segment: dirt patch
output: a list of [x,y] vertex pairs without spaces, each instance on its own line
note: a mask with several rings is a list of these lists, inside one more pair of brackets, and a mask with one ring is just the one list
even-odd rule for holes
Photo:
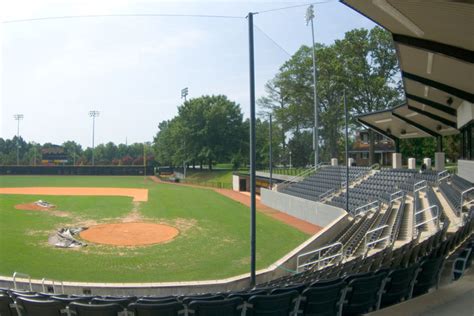
[[39,205],[35,203],[27,203],[23,204],[19,204],[15,205],[15,209],[21,210],[34,211],[43,211],[48,213],[48,214],[60,217],[69,217],[72,215],[68,212],[62,211],[54,209],[54,205],[53,207],[44,207]]
[[130,222],[128,223],[102,224],[93,226],[80,233],[80,237],[83,239],[93,243],[120,246],[141,246],[162,243],[170,241],[178,235],[180,231],[176,228],[171,226],[161,224],[138,222]]
[[39,205],[35,203],[27,203],[23,204],[19,204],[15,205],[15,208],[19,210],[39,211],[46,211],[51,210],[55,208],[55,206],[50,207],[46,207]]
[[12,194],[35,195],[55,195],[78,196],[127,196],[132,197],[134,202],[144,202],[148,200],[148,189],[120,188],[87,187],[18,187],[16,188],[0,188],[0,194]]

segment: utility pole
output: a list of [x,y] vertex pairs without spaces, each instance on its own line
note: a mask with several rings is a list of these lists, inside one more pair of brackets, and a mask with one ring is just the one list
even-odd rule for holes
[[89,116],[92,117],[93,122],[92,131],[92,164],[94,167],[95,163],[94,157],[95,147],[95,118],[99,116],[100,112],[96,110],[91,110],[93,111],[89,111]]
[[17,166],[19,166],[19,151],[20,143],[19,138],[20,132],[19,134],[20,126],[20,122],[24,117],[24,115],[22,114],[14,114],[13,116],[14,118],[17,122],[17,154],[16,152],[17,160]]
[[317,87],[317,77],[316,60],[315,41],[314,30],[314,26],[313,21],[315,16],[314,13],[314,6],[310,5],[307,9],[305,18],[306,20],[306,24],[311,24],[312,38],[312,48],[313,70],[313,83],[314,105],[314,116],[313,139],[314,161],[315,169],[319,162],[319,142],[318,119],[318,110]]
[[256,283],[256,160],[256,147],[255,124],[255,75],[254,52],[254,32],[253,17],[255,13],[249,12],[248,16],[249,52],[249,68],[250,116],[250,192],[251,219],[250,228],[251,255],[250,266],[250,286],[253,287]]

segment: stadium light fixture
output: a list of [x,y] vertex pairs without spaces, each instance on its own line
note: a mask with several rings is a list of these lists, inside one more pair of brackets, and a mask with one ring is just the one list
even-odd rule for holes
[[14,118],[17,122],[17,165],[19,165],[19,149],[20,145],[19,138],[20,122],[24,117],[24,115],[22,114],[14,114],[13,116]]
[[94,159],[95,139],[95,118],[99,116],[100,112],[96,110],[92,110],[90,111],[89,112],[89,116],[92,117],[93,122],[92,129],[92,164],[94,167],[95,163]]
[[182,89],[181,92],[181,96],[182,100],[184,98],[185,103],[186,102],[188,93],[188,87],[186,87]]
[[317,79],[316,58],[314,29],[314,25],[313,21],[315,17],[314,12],[314,6],[310,5],[307,10],[305,15],[306,25],[311,24],[312,42],[312,50],[313,72],[313,84],[314,106],[314,116],[313,139],[314,162],[315,169],[319,162],[319,144],[318,121],[318,110],[317,87]]

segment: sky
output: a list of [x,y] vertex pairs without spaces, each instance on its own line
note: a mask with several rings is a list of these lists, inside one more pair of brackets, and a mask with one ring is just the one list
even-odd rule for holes
[[[264,84],[275,76],[280,66],[302,45],[311,45],[311,29],[305,23],[306,6],[267,12],[261,11],[308,3],[297,1],[212,1],[40,0],[0,0],[0,50],[0,138],[12,138],[17,132],[17,123],[12,116],[19,113],[25,116],[20,122],[20,135],[28,142],[60,144],[71,139],[86,147],[92,146],[92,120],[88,114],[91,109],[101,111],[95,122],[95,145],[112,141],[117,144],[151,141],[158,131],[159,122],[170,119],[177,114],[177,107],[182,104],[181,88],[189,87],[189,98],[215,94],[225,94],[230,99],[240,104],[245,117],[249,116],[248,29],[247,12],[261,12],[254,17],[255,31],[256,98],[265,95]],[[330,44],[336,39],[343,38],[345,32],[355,28],[372,28],[374,23],[335,0],[320,0],[315,5],[315,30],[316,42]],[[19,20],[52,17],[95,15],[119,15],[152,14],[217,15],[232,16],[237,18],[159,17],[91,17],[14,22]]]

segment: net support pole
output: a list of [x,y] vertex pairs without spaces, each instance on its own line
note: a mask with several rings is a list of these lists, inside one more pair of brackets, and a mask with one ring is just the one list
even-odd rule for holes
[[349,212],[349,168],[348,141],[348,113],[346,101],[346,96],[345,89],[344,89],[343,93],[343,97],[345,116],[345,145],[346,165],[346,212],[350,213]]
[[256,147],[255,124],[255,77],[254,54],[254,30],[253,19],[254,13],[249,12],[248,16],[249,48],[249,75],[250,109],[250,191],[251,195],[250,204],[251,217],[250,230],[250,247],[251,252],[250,257],[251,257],[250,264],[250,284],[252,288],[256,283],[256,160]]

